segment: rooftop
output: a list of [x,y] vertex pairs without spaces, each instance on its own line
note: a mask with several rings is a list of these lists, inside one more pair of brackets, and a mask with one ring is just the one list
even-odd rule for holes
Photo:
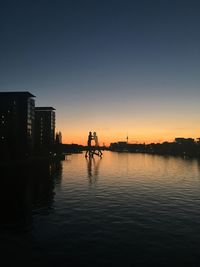
[[34,95],[27,91],[8,91],[6,92],[0,92],[0,96],[8,96],[12,97],[13,96],[18,96],[31,97],[35,97]]
[[56,109],[52,107],[35,107],[35,111],[52,111]]

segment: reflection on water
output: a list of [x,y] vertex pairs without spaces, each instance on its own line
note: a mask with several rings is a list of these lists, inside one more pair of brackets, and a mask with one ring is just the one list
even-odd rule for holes
[[2,166],[1,171],[1,187],[0,192],[1,198],[3,205],[1,211],[1,224],[6,228],[13,228],[17,230],[29,228],[32,223],[32,217],[33,211],[41,213],[43,209],[47,215],[52,206],[54,199],[55,191],[54,193],[55,184],[59,184],[61,180],[62,174],[62,167],[61,162],[55,162],[50,164],[45,161],[39,162],[15,163],[11,166]]
[[86,158],[87,165],[87,169],[89,181],[90,184],[95,184],[97,181],[99,173],[99,169],[102,158],[97,157],[99,158],[95,159],[97,158],[92,158],[88,157],[90,158]]
[[8,173],[4,175],[1,181],[1,193],[4,219],[1,220],[1,225],[20,225],[26,229],[26,233],[16,234],[15,229],[10,232],[10,228],[2,235],[4,242],[0,249],[6,253],[12,254],[15,261],[21,263],[23,258],[25,263],[32,261],[40,264],[65,266],[67,262],[72,262],[71,266],[148,266],[152,263],[156,266],[168,266],[184,264],[188,266],[199,266],[200,226],[199,222],[200,214],[200,165],[198,160],[188,160],[180,158],[140,154],[120,153],[105,152],[103,158],[87,159],[81,154],[68,155],[66,160],[53,165],[35,169],[30,172],[30,168],[20,172],[20,180]]

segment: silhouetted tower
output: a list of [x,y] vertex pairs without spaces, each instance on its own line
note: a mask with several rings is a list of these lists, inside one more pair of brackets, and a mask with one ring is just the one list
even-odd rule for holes
[[22,92],[0,92],[0,150],[1,158],[15,158],[26,157],[32,154],[33,150],[34,142],[34,126],[35,112],[34,110],[35,106],[34,95],[26,91]]
[[36,107],[35,110],[35,137],[36,147],[39,148],[44,148],[49,149],[55,142],[55,109],[52,107]]
[[55,143],[58,144],[62,144],[62,135],[60,131],[56,133]]

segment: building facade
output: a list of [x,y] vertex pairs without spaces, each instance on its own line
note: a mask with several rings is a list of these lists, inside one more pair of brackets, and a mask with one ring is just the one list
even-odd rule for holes
[[0,92],[0,156],[5,159],[12,158],[16,158],[27,157],[33,153],[34,143],[34,136],[35,114],[35,102],[34,98],[35,96],[28,92]]
[[48,149],[52,147],[54,145],[55,141],[55,109],[52,107],[36,107],[35,110],[35,141],[36,149],[40,149],[38,150],[44,149]]

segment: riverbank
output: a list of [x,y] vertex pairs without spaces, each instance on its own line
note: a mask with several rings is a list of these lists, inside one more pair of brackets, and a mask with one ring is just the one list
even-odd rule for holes
[[118,142],[120,143],[114,143],[109,147],[110,151],[117,152],[121,152],[140,153],[153,154],[157,155],[176,156],[187,157],[196,158],[200,158],[200,144],[198,143],[189,143],[181,144],[174,142],[165,142],[161,144],[160,143],[156,144],[129,144],[125,142],[123,143]]

